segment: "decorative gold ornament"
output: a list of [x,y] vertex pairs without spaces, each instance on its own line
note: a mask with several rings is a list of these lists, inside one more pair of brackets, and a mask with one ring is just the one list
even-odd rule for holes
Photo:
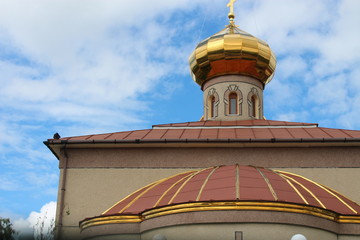
[[230,9],[230,13],[234,13],[234,3],[238,0],[230,0],[230,1],[227,5],[227,7],[231,8]]
[[230,12],[229,12],[228,16],[230,20],[230,22],[233,22],[234,17],[235,19],[234,8],[234,2],[235,4],[236,0],[229,0],[231,1],[227,4],[227,8],[228,7],[230,8]]

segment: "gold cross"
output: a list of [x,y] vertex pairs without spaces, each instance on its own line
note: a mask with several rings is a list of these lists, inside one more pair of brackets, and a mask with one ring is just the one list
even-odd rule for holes
[[234,2],[235,4],[236,0],[230,0],[230,1],[227,5],[227,7],[230,7],[230,13],[234,13]]

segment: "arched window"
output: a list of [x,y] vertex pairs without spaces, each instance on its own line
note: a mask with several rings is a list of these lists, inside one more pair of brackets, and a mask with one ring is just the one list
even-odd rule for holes
[[251,98],[251,116],[255,118],[257,117],[257,109],[256,109],[257,107],[257,103],[255,95],[254,94]]
[[208,90],[208,93],[205,102],[206,103],[204,111],[206,118],[206,120],[210,119],[214,119],[218,117],[218,113],[219,109],[218,110],[219,100],[219,96],[215,88],[211,88],[213,89]]
[[223,104],[224,108],[223,108],[225,116],[229,116],[234,119],[234,117],[241,116],[243,111],[242,107],[243,99],[243,95],[239,88],[240,87],[235,84],[230,84],[227,88],[223,95],[224,97]]
[[234,92],[229,94],[229,114],[238,114],[237,99],[238,98],[236,92],[235,94]]
[[250,92],[249,92],[247,96],[248,108],[248,116],[251,118],[258,119],[262,118],[262,98],[261,100],[262,95],[260,95],[258,90],[256,88],[252,88]]
[[215,109],[215,105],[216,99],[215,101],[215,96],[212,96],[210,100],[210,117],[213,118],[216,116]]

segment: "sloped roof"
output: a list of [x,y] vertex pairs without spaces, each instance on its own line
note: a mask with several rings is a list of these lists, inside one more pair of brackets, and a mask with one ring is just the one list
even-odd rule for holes
[[271,211],[310,215],[341,223],[360,223],[360,206],[346,197],[327,187],[301,176],[286,172],[251,166],[237,165],[219,166],[186,172],[169,177],[150,184],[136,191],[113,205],[100,216],[85,219],[79,223],[82,230],[95,225],[102,225],[118,223],[138,223],[151,218],[181,213],[211,211]]
[[360,131],[350,130],[335,129],[318,127],[318,124],[279,121],[261,120],[245,120],[243,121],[204,121],[157,125],[154,125],[152,129],[118,132],[70,137],[66,137],[59,139],[49,139],[47,143],[56,143],[61,141],[72,142],[108,142],[115,141],[119,142],[144,141],[177,141],[222,140],[263,141],[312,141],[316,140],[323,141],[360,141]]
[[103,214],[104,216],[109,215],[123,214],[128,215],[139,214],[150,209],[185,203],[208,202],[245,201],[264,201],[269,202],[292,203],[310,206],[329,210],[344,215],[360,215],[360,206],[357,204],[331,189],[301,176],[295,174],[263,168],[251,166],[232,165],[230,166],[217,166],[176,175],[153,183],[139,190],[117,203]]

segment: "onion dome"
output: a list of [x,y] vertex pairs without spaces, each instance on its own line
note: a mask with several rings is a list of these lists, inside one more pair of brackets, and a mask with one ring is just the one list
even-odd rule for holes
[[84,220],[81,224],[82,229],[95,224],[107,224],[107,220],[112,219],[120,223],[133,222],[138,222],[155,217],[179,213],[218,210],[242,210],[275,211],[307,214],[339,222],[352,221],[360,222],[360,206],[352,201],[331,189],[301,176],[286,172],[251,166],[245,166],[237,165],[211,167],[200,170],[196,170],[175,175],[150,184],[142,188],[123,199],[104,212],[101,216]]
[[264,85],[271,81],[276,67],[276,58],[274,54],[267,43],[238,28],[231,20],[230,23],[226,28],[212,36],[200,42],[190,56],[189,61],[191,70],[191,74],[194,81],[201,86],[208,80],[218,76],[234,74],[253,77],[263,83]]

